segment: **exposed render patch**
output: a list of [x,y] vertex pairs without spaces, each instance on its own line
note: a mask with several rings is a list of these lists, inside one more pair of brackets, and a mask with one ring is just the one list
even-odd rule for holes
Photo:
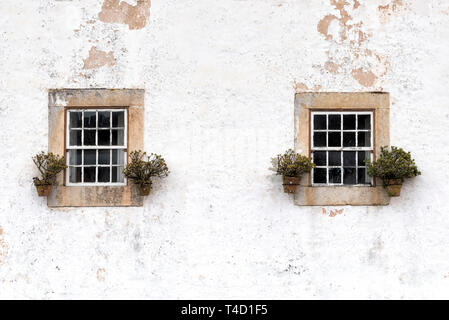
[[377,77],[373,72],[369,71],[365,71],[361,68],[356,69],[352,70],[352,74],[353,78],[357,80],[360,84],[366,87],[371,87],[374,83],[377,78]]
[[313,91],[320,91],[322,87],[321,85],[314,85],[313,88],[309,88],[306,84],[302,82],[297,82],[295,79],[293,82],[293,89],[294,89],[296,93],[302,92]]
[[116,23],[127,24],[130,30],[137,29],[141,29],[145,27],[150,13],[151,0],[137,0],[137,4],[133,6],[123,1],[117,0],[104,0],[103,6],[101,11],[98,16],[100,21],[107,23]]
[[[334,44],[327,53],[328,59],[322,67],[327,71],[335,75],[343,73],[348,73],[361,85],[365,87],[371,87],[375,85],[377,80],[384,76],[388,71],[389,65],[388,58],[366,47],[371,34],[365,31],[364,22],[360,19],[355,21],[353,16],[357,15],[359,7],[363,5],[357,0],[330,0],[330,4],[339,12],[339,15],[329,14],[325,15],[318,23],[317,28],[318,32],[328,41]],[[390,3],[384,6],[379,6],[378,10],[390,14],[398,11],[400,7],[404,5],[403,0],[391,0]],[[337,23],[337,29],[334,28],[334,23]],[[332,30],[329,28],[332,23]]]
[[97,280],[101,282],[104,282],[105,280],[106,274],[106,270],[103,268],[99,268],[97,271]]
[[[343,213],[344,209],[336,209],[332,210],[332,208],[329,212],[329,217],[334,217]],[[320,213],[327,215],[328,212],[327,211],[325,208],[322,208],[322,212]]]
[[8,253],[8,246],[3,237],[3,230],[0,226],[0,266],[4,264],[5,258]]
[[107,52],[99,50],[94,46],[90,49],[88,58],[84,60],[84,69],[92,69],[101,67],[106,65],[109,66],[114,66],[116,62],[116,60],[114,56],[112,50],[111,52]]

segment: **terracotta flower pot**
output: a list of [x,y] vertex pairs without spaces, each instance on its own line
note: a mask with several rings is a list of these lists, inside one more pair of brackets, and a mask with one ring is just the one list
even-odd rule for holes
[[300,182],[300,177],[291,177],[283,176],[283,184],[284,192],[287,193],[295,194],[297,190],[297,188]]
[[150,193],[151,188],[151,184],[147,184],[143,185],[140,185],[139,187],[140,191],[140,195],[143,196],[148,196]]
[[404,182],[400,179],[387,179],[389,180],[384,180],[384,185],[388,194],[389,197],[396,197],[400,196],[402,184]]
[[36,188],[38,193],[38,196],[42,197],[45,196],[49,196],[51,189],[51,185],[35,185]]

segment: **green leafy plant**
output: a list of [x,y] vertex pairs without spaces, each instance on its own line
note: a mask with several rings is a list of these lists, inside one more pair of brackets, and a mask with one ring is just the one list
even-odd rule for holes
[[369,159],[365,160],[367,168],[367,173],[372,176],[380,178],[384,181],[392,179],[398,179],[402,180],[406,178],[411,178],[421,174],[416,165],[414,159],[411,158],[410,152],[407,152],[400,148],[392,146],[391,151],[386,147],[382,147],[380,156],[376,161],[372,162]]
[[128,178],[133,180],[134,182],[142,187],[146,185],[152,185],[152,177],[164,177],[168,176],[169,172],[168,167],[164,159],[159,155],[151,153],[148,157],[146,153],[140,150],[130,152],[130,161],[124,169],[124,175]]
[[297,153],[291,149],[288,149],[285,153],[277,155],[278,156],[271,159],[272,165],[273,167],[269,169],[276,172],[276,174],[288,177],[299,177],[306,172],[310,172],[313,167],[316,165],[312,163],[310,158],[306,156],[301,155]]
[[66,168],[67,168],[64,157],[59,156],[52,153],[47,153],[47,154],[42,151],[41,153],[37,154],[32,158],[41,175],[41,178],[37,177],[33,177],[33,181],[36,186],[49,185],[53,184],[57,174]]

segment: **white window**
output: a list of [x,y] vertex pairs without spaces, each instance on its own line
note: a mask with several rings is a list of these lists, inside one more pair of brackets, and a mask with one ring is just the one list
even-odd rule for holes
[[126,160],[127,142],[127,109],[70,109],[67,111],[66,148],[66,158],[68,167],[66,173],[66,185],[71,186],[81,185],[86,186],[117,185],[125,185],[126,183],[123,173],[123,169]]
[[312,185],[318,186],[323,185],[372,185],[372,178],[367,175],[366,170],[365,159],[372,159],[373,149],[373,136],[372,132],[373,124],[373,112],[320,112],[311,112],[311,145],[312,159],[316,166],[312,172]]

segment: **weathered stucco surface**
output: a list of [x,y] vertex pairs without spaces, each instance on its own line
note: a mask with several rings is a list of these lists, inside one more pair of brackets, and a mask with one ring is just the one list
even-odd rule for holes
[[[317,1],[295,0],[219,0],[150,1],[127,1],[85,0],[61,1],[2,0],[0,26],[0,140],[3,144],[0,195],[0,298],[449,298],[449,204],[447,200],[449,175],[449,92],[446,87],[449,82],[449,6],[446,0],[325,0]],[[163,154],[171,170],[170,177],[155,183],[151,194],[139,208],[47,208],[46,198],[38,198],[31,179],[36,173],[30,156],[48,148],[48,88],[145,88],[145,150]],[[281,178],[268,171],[271,157],[294,145],[294,95],[296,91],[385,91],[390,93],[390,142],[411,151],[424,174],[404,184],[401,197],[392,199],[389,206],[356,206],[302,207],[294,205],[292,197],[282,192]],[[106,55],[106,63],[85,64],[93,47]]]

